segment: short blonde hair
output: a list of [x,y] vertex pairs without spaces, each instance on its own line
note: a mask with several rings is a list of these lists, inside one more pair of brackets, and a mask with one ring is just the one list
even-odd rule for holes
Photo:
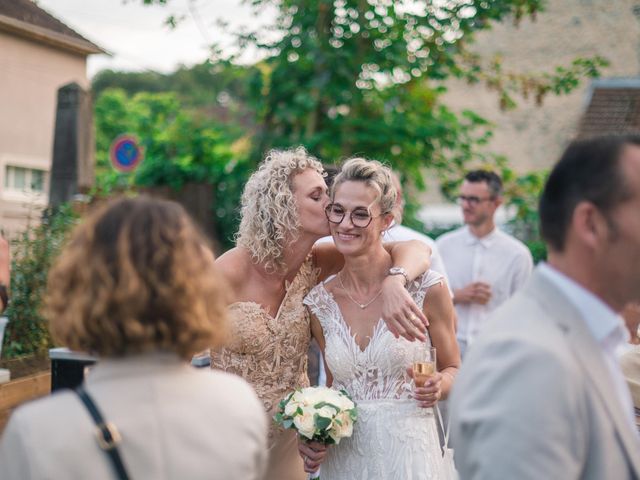
[[344,163],[340,172],[335,178],[331,190],[331,198],[333,202],[337,188],[343,183],[349,181],[362,182],[377,191],[376,202],[379,203],[382,215],[391,213],[397,221],[397,210],[395,207],[397,196],[397,191],[394,185],[391,169],[378,161],[357,157],[348,160]]
[[220,344],[226,331],[226,311],[227,289],[215,270],[213,254],[183,208],[174,202],[140,197],[120,199],[108,203],[86,219],[76,228],[68,245],[58,258],[49,274],[43,314],[49,319],[51,332],[55,340],[72,349],[94,353],[104,357],[119,356],[163,349],[171,351],[188,360],[195,352]]
[[282,271],[286,266],[283,259],[285,243],[296,239],[300,225],[292,184],[293,176],[310,168],[323,175],[323,168],[318,159],[308,154],[303,146],[287,150],[271,150],[246,184],[242,197],[241,221],[235,242],[249,251],[254,261],[264,265],[267,271]]

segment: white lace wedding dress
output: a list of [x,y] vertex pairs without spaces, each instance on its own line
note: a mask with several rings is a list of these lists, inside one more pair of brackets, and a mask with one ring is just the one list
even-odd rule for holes
[[[420,343],[394,338],[382,320],[378,321],[369,344],[361,352],[342,316],[339,307],[322,282],[312,289],[303,301],[322,324],[326,344],[325,355],[328,366],[333,376],[333,388],[346,390],[357,404],[358,416],[352,437],[342,440],[339,445],[331,447],[321,468],[321,480],[426,480],[447,478],[446,472],[433,409],[420,409],[412,398],[412,381],[405,371],[411,364],[415,349],[420,347]],[[409,284],[408,289],[417,305],[422,306],[428,288],[442,280],[441,274],[430,271]]]

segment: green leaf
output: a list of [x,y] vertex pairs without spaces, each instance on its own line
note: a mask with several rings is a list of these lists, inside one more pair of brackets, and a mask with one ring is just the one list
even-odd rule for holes
[[330,418],[326,418],[321,416],[315,413],[314,418],[314,424],[316,429],[321,431],[325,430],[330,426],[332,421]]

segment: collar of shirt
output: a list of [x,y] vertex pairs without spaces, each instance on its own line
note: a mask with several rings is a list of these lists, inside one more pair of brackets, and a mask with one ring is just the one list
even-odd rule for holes
[[490,248],[494,242],[498,234],[498,229],[494,228],[491,232],[486,235],[482,237],[477,237],[473,234],[468,226],[466,228],[465,226],[466,238],[465,240],[468,245],[473,245],[478,244],[485,248]]
[[538,268],[540,273],[557,286],[561,291],[578,310],[582,316],[590,333],[599,344],[613,381],[619,400],[628,419],[631,428],[635,428],[635,420],[631,395],[620,366],[619,359],[620,352],[624,348],[629,336],[622,318],[592,293],[567,276],[547,264],[541,264]]
[[560,289],[581,314],[592,336],[606,351],[613,352],[624,347],[628,337],[622,318],[596,296],[575,281],[546,263],[541,263],[538,267],[539,272]]

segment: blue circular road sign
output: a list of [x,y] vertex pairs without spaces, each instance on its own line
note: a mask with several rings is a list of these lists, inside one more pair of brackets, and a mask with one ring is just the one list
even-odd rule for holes
[[119,135],[112,143],[110,147],[110,159],[113,166],[116,170],[123,172],[132,172],[140,163],[144,157],[144,153],[143,149],[138,143],[137,139],[131,135]]

